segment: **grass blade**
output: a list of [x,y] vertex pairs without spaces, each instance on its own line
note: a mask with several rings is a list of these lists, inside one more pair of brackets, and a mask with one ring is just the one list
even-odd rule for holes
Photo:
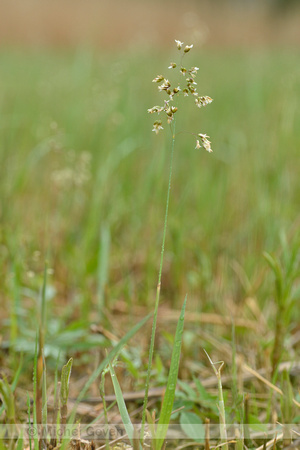
[[100,247],[98,257],[98,300],[99,316],[101,320],[105,304],[105,287],[107,282],[108,276],[109,263],[110,245],[110,228],[105,224],[101,227],[100,238]]
[[63,427],[64,427],[66,423],[67,413],[67,405],[69,393],[70,378],[73,360],[73,358],[70,358],[66,365],[63,366],[61,374],[61,386],[60,395],[61,417],[61,422]]
[[21,450],[25,447],[23,447],[24,442],[23,435],[23,430],[21,429],[19,438],[18,439],[17,443],[16,450]]
[[113,367],[111,363],[109,363],[109,368],[115,393],[119,411],[127,434],[131,443],[132,444],[134,432],[134,428],[131,421],[123,396],[120,385],[119,383]]
[[[36,431],[37,429],[37,407],[36,403],[37,395],[37,374],[38,354],[38,332],[36,336],[35,350],[34,361],[33,382],[33,388],[34,392],[33,401],[33,427],[36,427]],[[39,449],[39,444],[37,434],[35,431],[34,436],[34,448],[35,450]]]
[[157,438],[155,442],[155,449],[159,450],[162,448],[166,435],[172,412],[178,375],[181,351],[182,337],[184,325],[184,319],[187,297],[185,297],[180,316],[177,325],[173,350],[169,374],[167,384],[166,391],[163,402],[160,416],[157,428],[156,434]]
[[7,423],[11,424],[15,423],[15,408],[13,392],[5,376],[2,381],[2,379],[0,379],[0,397],[2,397],[2,400],[5,407],[7,420]]
[[47,402],[48,404],[47,396],[47,392],[46,373],[46,365],[45,360],[44,353],[42,354],[43,360],[43,366],[42,385],[42,422],[44,430],[44,434],[46,437],[47,433],[47,422],[48,424],[47,415]]
[[[27,400],[28,416],[28,425],[30,428],[31,424],[31,420],[30,407],[30,399],[28,391],[27,393]],[[32,450],[32,444],[31,433],[27,433],[29,434],[28,438],[29,436],[29,450]]]

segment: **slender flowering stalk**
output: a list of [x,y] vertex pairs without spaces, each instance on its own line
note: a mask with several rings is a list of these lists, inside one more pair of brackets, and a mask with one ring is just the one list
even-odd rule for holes
[[[143,440],[149,389],[154,347],[158,309],[160,297],[162,273],[167,226],[171,185],[174,150],[176,133],[175,130],[176,116],[178,109],[174,104],[178,96],[188,97],[192,97],[197,107],[206,106],[212,102],[211,98],[207,96],[200,96],[197,91],[195,79],[199,70],[198,66],[187,69],[182,65],[183,58],[193,47],[193,45],[187,45],[183,47],[184,43],[178,40],[175,40],[177,48],[181,55],[180,63],[178,66],[175,62],[171,62],[168,68],[172,70],[177,70],[180,76],[184,77],[183,85],[174,84],[167,78],[162,75],[156,76],[152,81],[158,84],[158,91],[166,96],[163,106],[154,106],[148,109],[148,114],[162,114],[165,118],[170,127],[172,135],[169,177],[162,242],[160,263],[153,320],[149,354],[148,368],[145,388],[145,392],[142,417],[141,439]],[[202,147],[209,152],[212,152],[211,144],[206,134],[198,133],[196,143],[196,150]],[[164,129],[162,120],[156,120],[153,125],[153,131],[157,134]]]

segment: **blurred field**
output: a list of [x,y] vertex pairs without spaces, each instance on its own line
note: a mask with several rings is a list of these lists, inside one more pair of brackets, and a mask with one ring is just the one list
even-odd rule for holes
[[114,0],[112,4],[111,0],[53,0],[18,0],[14,1],[2,0],[0,4],[0,45],[16,45],[39,47],[47,46],[60,47],[95,46],[103,50],[123,49],[140,47],[144,49],[151,44],[161,48],[169,45],[174,37],[192,41],[199,45],[205,43],[206,46],[253,46],[270,45],[274,46],[291,45],[299,45],[300,41],[299,21],[300,13],[299,5],[291,0],[203,0],[184,2],[169,0],[160,1]]
[[[84,12],[81,2],[48,3],[24,2],[16,14],[15,3],[2,2],[0,18],[0,196],[0,267],[1,293],[0,312],[2,327],[0,360],[8,377],[13,377],[21,352],[25,355],[20,386],[28,389],[31,378],[39,302],[45,264],[48,260],[46,353],[48,373],[52,375],[58,356],[63,363],[69,355],[75,357],[73,399],[80,390],[81,383],[105,354],[105,349],[120,338],[141,318],[153,310],[161,247],[170,154],[170,134],[167,127],[157,137],[152,131],[153,116],[147,115],[147,109],[163,101],[151,80],[160,73],[167,74],[169,63],[177,57],[174,38],[196,43],[187,58],[187,66],[199,66],[198,94],[211,96],[215,101],[206,108],[198,109],[184,101],[178,111],[174,167],[161,298],[162,306],[154,367],[153,385],[165,385],[176,315],[187,292],[188,300],[180,378],[190,380],[195,375],[210,374],[202,348],[206,348],[215,360],[225,359],[227,374],[231,369],[231,318],[237,322],[238,352],[252,368],[269,370],[274,339],[277,308],[274,298],[274,278],[263,256],[264,251],[272,252],[287,262],[299,238],[300,111],[297,104],[300,93],[300,66],[297,45],[299,36],[294,23],[297,14],[269,20],[263,8],[254,29],[253,11],[225,10],[214,17],[207,5],[202,16],[196,6],[187,11],[181,6],[169,13],[167,1],[159,7],[155,2],[145,11],[142,4],[117,3],[112,27],[111,11],[94,2]],[[118,374],[124,391],[144,387],[150,329],[150,323],[140,337],[119,356],[126,364]],[[284,360],[295,361],[299,352],[299,328],[300,310],[295,301],[282,321],[286,328]],[[213,154],[195,148],[195,133],[206,133],[211,137]],[[255,395],[266,394],[255,384]],[[91,323],[102,326],[97,335]],[[125,9],[128,19],[122,28]]]
[[[2,305],[7,312],[15,292],[12,277],[17,277],[19,303],[24,301],[22,292],[38,292],[45,258],[49,258],[50,266],[54,271],[51,280],[60,306],[73,303],[76,317],[89,317],[103,294],[109,311],[121,300],[129,307],[144,305],[150,308],[154,300],[167,182],[169,140],[168,131],[156,137],[151,131],[153,117],[146,114],[147,108],[160,101],[151,79],[177,55],[154,51],[102,56],[87,50],[70,53],[2,51],[0,67],[1,93],[1,233],[2,283],[5,287]],[[175,165],[163,282],[163,301],[174,308],[188,291],[190,309],[221,312],[239,310],[247,296],[261,289],[261,275],[266,265],[262,257],[263,250],[278,251],[280,231],[291,235],[297,228],[299,217],[298,149],[300,137],[299,114],[296,105],[299,88],[299,64],[294,52],[274,52],[206,51],[196,49],[190,56],[191,63],[200,66],[199,89],[216,100],[205,110],[184,109],[178,119],[178,128],[183,131],[205,132],[212,137],[213,155],[194,150],[194,138],[188,134],[179,134],[176,144]],[[271,313],[266,298],[261,306]],[[245,286],[244,277],[249,277],[250,288]],[[266,295],[270,300],[273,292],[269,290]]]

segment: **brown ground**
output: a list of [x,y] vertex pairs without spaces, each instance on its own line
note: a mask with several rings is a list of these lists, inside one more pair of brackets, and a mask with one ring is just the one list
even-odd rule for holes
[[270,9],[255,7],[229,7],[228,2],[219,0],[179,2],[175,0],[154,1],[143,0],[0,0],[0,46],[13,45],[76,47],[76,46],[92,44],[100,48],[113,49],[125,49],[131,47],[161,46],[165,43],[170,43],[176,38],[199,45],[203,44],[207,46],[224,45],[230,46],[261,45],[287,46],[300,44],[300,11],[274,15]]

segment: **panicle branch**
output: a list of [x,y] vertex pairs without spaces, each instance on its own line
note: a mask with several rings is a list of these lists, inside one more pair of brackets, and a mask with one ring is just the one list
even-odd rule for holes
[[[155,113],[159,114],[161,113],[165,113],[168,125],[174,120],[174,116],[178,109],[176,106],[171,106],[170,104],[174,99],[180,95],[184,97],[193,96],[195,105],[199,108],[204,107],[212,103],[213,99],[208,96],[200,96],[197,90],[197,83],[195,80],[197,76],[199,69],[198,67],[194,66],[189,69],[187,69],[180,64],[179,68],[175,62],[171,62],[168,68],[171,69],[178,69],[179,73],[184,77],[185,86],[178,85],[174,88],[171,82],[161,74],[157,76],[151,81],[158,84],[158,92],[165,92],[168,97],[163,106],[154,106],[148,109],[148,113],[152,114]],[[200,132],[197,136],[196,145],[196,149],[203,147],[207,152],[212,152],[211,143],[208,139],[210,137]],[[193,48],[193,44],[183,47],[184,43],[178,40],[175,40],[177,48],[182,54],[181,62],[186,53],[187,53]],[[162,120],[156,120],[153,125],[153,130],[157,135],[161,129],[163,131]]]

